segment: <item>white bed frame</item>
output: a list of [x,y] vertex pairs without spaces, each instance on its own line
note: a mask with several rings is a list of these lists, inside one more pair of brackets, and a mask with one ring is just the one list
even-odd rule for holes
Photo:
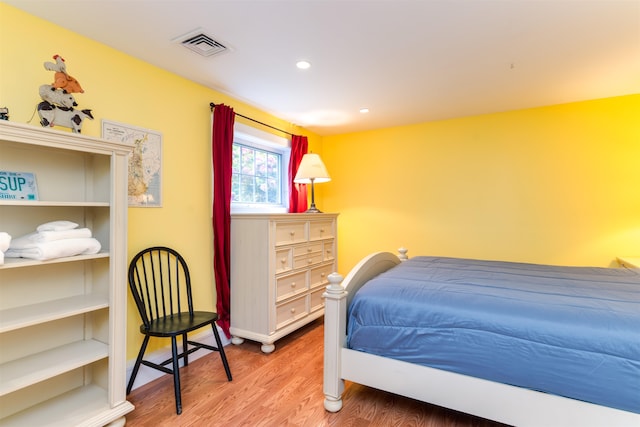
[[386,252],[375,253],[363,259],[348,275],[344,281],[337,272],[329,276],[330,284],[325,292],[324,343],[324,406],[327,411],[336,412],[342,408],[342,394],[346,380],[422,401],[515,426],[530,426],[607,427],[616,426],[625,427],[640,426],[640,414],[633,413],[576,400],[445,371],[351,350],[346,347],[346,330],[347,308],[352,298],[363,284],[380,273],[392,268],[406,258],[406,250],[402,250],[399,256]]

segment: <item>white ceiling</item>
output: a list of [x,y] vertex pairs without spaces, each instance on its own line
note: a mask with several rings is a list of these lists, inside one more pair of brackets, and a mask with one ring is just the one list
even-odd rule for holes
[[[640,0],[270,0],[200,1],[178,0],[3,0],[4,2],[244,102],[322,135],[327,135],[621,95],[640,93]],[[176,39],[197,29],[231,49],[219,55],[204,58],[183,47]],[[294,66],[302,58],[311,62],[312,67],[304,72]],[[358,112],[364,107],[371,109],[367,115]]]

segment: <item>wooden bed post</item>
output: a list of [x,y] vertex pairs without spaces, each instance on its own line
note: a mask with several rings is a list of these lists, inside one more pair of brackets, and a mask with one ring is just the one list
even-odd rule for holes
[[323,296],[325,300],[324,329],[324,375],[323,390],[325,395],[324,406],[328,412],[338,412],[342,407],[342,394],[344,390],[344,381],[341,377],[341,349],[346,339],[346,313],[347,293],[341,285],[343,277],[337,273],[333,273],[328,276],[329,283]]

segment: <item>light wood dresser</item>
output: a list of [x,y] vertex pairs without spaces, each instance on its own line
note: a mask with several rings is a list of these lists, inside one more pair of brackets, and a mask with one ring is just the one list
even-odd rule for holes
[[232,340],[233,344],[240,344],[246,339],[262,342],[262,352],[269,353],[275,350],[274,342],[324,314],[324,302],[322,295],[328,282],[327,276],[336,270],[337,214],[314,213],[310,214],[233,214],[231,220],[231,311],[230,315]]

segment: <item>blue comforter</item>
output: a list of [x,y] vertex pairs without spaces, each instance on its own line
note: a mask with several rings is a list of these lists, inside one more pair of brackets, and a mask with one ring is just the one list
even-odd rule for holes
[[640,413],[640,270],[586,267],[571,267],[434,257],[415,257],[380,275],[364,285],[356,295],[349,309],[348,326],[348,345],[352,349],[459,373]]

